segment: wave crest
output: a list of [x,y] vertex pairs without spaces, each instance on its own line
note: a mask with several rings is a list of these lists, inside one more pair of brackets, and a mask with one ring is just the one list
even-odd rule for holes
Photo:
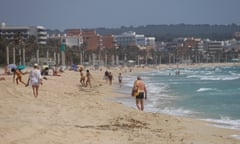
[[199,92],[212,91],[216,91],[216,89],[214,88],[200,88],[196,91]]

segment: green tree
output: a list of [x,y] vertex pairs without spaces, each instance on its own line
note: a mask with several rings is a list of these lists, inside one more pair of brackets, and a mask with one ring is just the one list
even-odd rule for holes
[[22,55],[24,44],[24,40],[21,32],[17,32],[19,33],[14,34],[14,38],[13,47],[16,48],[16,53],[15,51],[16,57],[16,62],[17,64],[21,64],[22,62],[23,57],[22,56],[24,55]]
[[31,59],[36,57],[36,51],[38,47],[38,45],[37,40],[35,36],[31,36],[26,40],[25,45],[25,50],[26,58],[26,62],[29,62]]
[[6,53],[7,41],[4,37],[0,36],[0,64],[6,64]]

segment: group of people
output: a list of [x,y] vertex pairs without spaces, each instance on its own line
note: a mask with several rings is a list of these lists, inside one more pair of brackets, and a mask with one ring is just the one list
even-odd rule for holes
[[[85,76],[82,69],[80,69],[80,82],[82,86],[88,87],[88,85],[91,89],[92,88],[91,79],[93,79],[93,77],[88,69],[87,71],[86,69],[86,74]],[[86,78],[86,82],[85,80]]]
[[[135,81],[134,82],[133,86],[132,91],[132,96],[135,96],[136,98],[136,105],[138,109],[139,110],[143,111],[144,109],[144,100],[148,99],[147,98],[147,89],[145,84],[139,75],[138,77],[137,75],[137,80]],[[112,73],[106,70],[104,74],[104,78],[108,84],[108,81],[111,86],[112,84],[113,77]],[[119,85],[121,88],[122,84],[122,80],[123,78],[121,73],[119,73],[118,78]],[[133,94],[135,92],[137,93]]]
[[30,85],[31,86],[32,86],[33,93],[34,97],[38,97],[38,91],[40,83],[42,85],[43,83],[41,73],[39,69],[38,64],[35,64],[34,63],[33,68],[29,73],[29,75],[27,83],[26,83],[22,80],[22,76],[27,73],[23,73],[21,70],[21,69],[16,68],[12,68],[13,76],[13,81],[16,81],[16,84],[19,84],[19,82],[25,85],[26,87]]
[[[34,64],[33,67],[33,69],[29,72],[29,76],[26,84],[22,79],[22,76],[27,73],[24,73],[20,70],[22,69],[14,68],[12,69],[13,75],[13,80],[16,81],[17,84],[21,83],[25,85],[26,87],[30,85],[32,88],[34,97],[38,97],[38,92],[39,86],[43,84],[43,78],[40,70],[38,64]],[[147,98],[147,89],[145,84],[139,75],[138,77],[137,75],[137,80],[135,80],[133,85],[132,92],[132,96],[135,96],[136,98],[136,103],[137,109],[143,111],[144,109],[144,100],[148,99]],[[91,79],[94,79],[89,70],[86,70],[86,74],[84,76],[83,69],[80,69],[80,82],[82,85],[83,86],[92,88]],[[104,76],[104,78],[108,84],[108,81],[111,86],[112,84],[113,76],[111,72],[105,71]],[[122,75],[120,72],[118,76],[118,81],[121,88],[122,82]]]
[[111,72],[106,70],[104,74],[104,79],[107,81],[105,82],[110,84],[108,85],[112,85],[113,76]]

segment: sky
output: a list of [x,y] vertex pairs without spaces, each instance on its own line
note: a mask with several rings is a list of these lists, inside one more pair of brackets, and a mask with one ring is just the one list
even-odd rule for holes
[[148,25],[171,24],[212,24],[210,25],[221,24],[225,25],[234,23],[236,24],[240,24],[240,0],[0,0],[0,22],[4,22],[8,25],[22,25],[35,26],[40,25],[45,27],[48,29],[57,29],[62,30],[72,28],[97,28],[101,27],[108,28],[118,28],[122,26],[141,26]]

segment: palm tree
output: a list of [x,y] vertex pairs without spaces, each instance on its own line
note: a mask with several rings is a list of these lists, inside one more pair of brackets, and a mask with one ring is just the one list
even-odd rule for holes
[[58,58],[54,56],[58,55],[56,54],[59,53],[60,53],[61,39],[48,39],[47,43],[49,52],[54,54],[53,55],[53,56],[56,63],[57,64],[61,61],[56,59]]
[[85,52],[87,47],[87,43],[85,42],[83,42],[81,46],[81,63],[82,65],[85,61]]
[[26,53],[27,57],[26,58],[27,63],[28,62],[33,58],[35,58],[36,50],[36,49],[38,46],[38,44],[35,36],[30,36],[26,41],[25,45]]
[[18,55],[19,54],[17,58],[18,63],[21,64],[22,64],[23,56],[22,58],[23,54],[23,51],[24,43],[22,34],[19,32],[15,34],[14,37],[14,48],[17,48],[15,49],[19,51]]
[[0,36],[0,64],[3,64],[8,62],[4,60],[6,60],[6,51],[5,47],[7,46],[7,42],[5,38]]

